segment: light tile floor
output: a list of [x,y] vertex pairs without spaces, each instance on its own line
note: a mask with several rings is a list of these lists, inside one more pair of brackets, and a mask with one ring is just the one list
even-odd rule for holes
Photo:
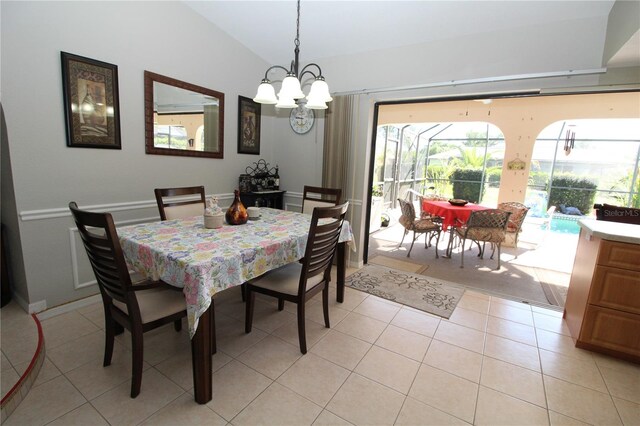
[[[186,327],[178,334],[171,325],[145,335],[145,368],[140,396],[130,399],[130,346],[127,333],[117,338],[112,367],[102,368],[104,337],[101,303],[43,321],[48,357],[31,392],[5,425],[205,424],[224,425],[286,424],[305,425],[404,425],[487,424],[491,425],[640,424],[640,366],[575,348],[559,312],[467,291],[450,321],[347,288],[345,304],[331,303],[332,329],[323,328],[319,297],[309,303],[307,325],[309,352],[302,356],[298,348],[295,310],[290,304],[280,313],[271,299],[258,299],[252,334],[244,334],[243,307],[237,288],[221,292],[215,303],[219,352],[213,356],[213,401],[203,406],[193,401],[190,348]],[[3,377],[9,369],[9,357],[3,356]]]

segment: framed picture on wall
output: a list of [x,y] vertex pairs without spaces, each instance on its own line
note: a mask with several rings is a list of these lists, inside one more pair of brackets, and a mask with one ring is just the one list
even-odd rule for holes
[[71,147],[121,149],[118,89],[118,71],[115,65],[64,52],[61,52],[63,93],[67,139],[67,146]]
[[261,110],[261,105],[246,97],[239,96],[238,123],[238,153],[260,155],[260,132]]

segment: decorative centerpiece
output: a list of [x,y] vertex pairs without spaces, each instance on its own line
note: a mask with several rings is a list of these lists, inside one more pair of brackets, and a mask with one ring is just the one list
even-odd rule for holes
[[228,224],[233,225],[238,225],[245,224],[248,220],[248,215],[247,211],[240,198],[240,193],[238,190],[234,190],[235,197],[233,202],[227,211],[225,217]]
[[465,206],[468,202],[467,200],[459,199],[451,199],[448,201],[451,205],[458,206]]
[[206,202],[206,207],[204,213],[204,226],[210,229],[214,229],[222,227],[224,222],[224,214],[222,210],[218,205],[218,197],[210,197]]

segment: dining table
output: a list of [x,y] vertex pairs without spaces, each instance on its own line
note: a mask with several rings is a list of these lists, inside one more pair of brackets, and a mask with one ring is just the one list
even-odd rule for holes
[[[129,268],[150,279],[163,281],[173,286],[181,288],[186,300],[188,325],[191,342],[195,401],[203,405],[212,399],[211,329],[213,327],[212,298],[217,292],[240,285],[269,271],[301,259],[304,255],[312,215],[269,208],[260,208],[260,217],[241,225],[224,224],[221,228],[209,229],[205,227],[201,216],[123,226],[117,228],[120,243]],[[346,266],[346,245],[355,250],[353,233],[349,221],[344,221],[337,250],[337,301],[342,303],[344,299],[344,285]]]
[[422,211],[442,218],[442,231],[450,230],[450,236],[446,251],[445,258],[450,258],[453,247],[453,241],[455,229],[466,224],[470,216],[473,211],[485,210],[489,208],[481,205],[469,202],[464,205],[456,205],[452,204],[448,201],[444,201],[422,200],[421,205]]

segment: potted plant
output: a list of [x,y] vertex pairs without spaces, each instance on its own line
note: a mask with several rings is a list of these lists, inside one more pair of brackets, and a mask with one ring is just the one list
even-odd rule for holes
[[371,209],[369,233],[376,231],[381,228],[382,218],[382,212],[384,204],[383,192],[381,183],[372,187]]

